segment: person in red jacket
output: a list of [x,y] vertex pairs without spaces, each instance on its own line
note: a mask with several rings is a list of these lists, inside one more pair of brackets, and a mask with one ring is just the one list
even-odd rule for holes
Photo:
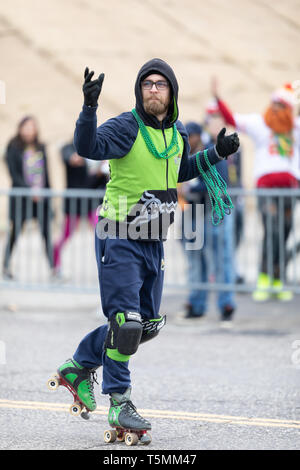
[[[212,81],[212,91],[217,101],[226,123],[245,133],[253,140],[255,147],[255,153],[254,174],[257,188],[297,188],[300,175],[299,167],[300,135],[300,118],[293,115],[296,102],[294,91],[289,83],[274,91],[266,111],[262,114],[255,113],[249,114],[232,113],[225,103],[220,98],[217,88],[216,80]],[[293,210],[291,197],[260,197],[258,203],[262,218],[264,232],[260,272],[257,281],[257,287],[253,295],[254,300],[261,301],[268,300],[271,294],[266,290],[272,286],[276,290],[275,297],[281,301],[291,300],[292,292],[283,289],[283,281],[285,277],[286,259],[286,244],[292,226]],[[267,227],[271,227],[271,235]]]

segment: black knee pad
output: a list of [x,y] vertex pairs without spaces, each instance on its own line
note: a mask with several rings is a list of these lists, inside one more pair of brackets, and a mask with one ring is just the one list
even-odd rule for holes
[[142,336],[143,328],[141,315],[137,312],[131,312],[127,311],[113,315],[109,322],[108,332],[105,344],[105,347],[109,357],[118,360],[122,360],[122,356],[129,356],[133,354],[137,351]]
[[143,330],[141,339],[140,343],[143,343],[148,341],[156,337],[161,329],[166,323],[166,314],[158,319],[147,320],[145,319],[142,320]]

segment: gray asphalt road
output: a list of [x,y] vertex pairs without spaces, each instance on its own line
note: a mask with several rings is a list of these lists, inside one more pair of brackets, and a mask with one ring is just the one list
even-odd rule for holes
[[[183,294],[165,293],[161,311],[168,314],[168,324],[156,339],[141,346],[131,362],[133,393],[132,398],[139,411],[152,422],[152,441],[148,450],[257,449],[299,449],[300,425],[300,321],[299,296],[286,305],[274,301],[263,305],[254,304],[248,295],[240,295],[234,327],[230,330],[221,330],[213,296],[209,313],[206,319],[191,321],[182,321],[184,298]],[[83,335],[103,322],[97,307],[97,296],[1,292],[0,311],[0,449],[60,449],[127,450],[124,443],[104,444],[103,431],[108,428],[107,421],[108,398],[101,394],[101,387],[96,385],[98,408],[89,421],[70,416],[68,409],[72,402],[69,392],[61,387],[55,392],[47,390],[46,381],[59,364],[71,356]],[[98,374],[101,385],[101,370]]]

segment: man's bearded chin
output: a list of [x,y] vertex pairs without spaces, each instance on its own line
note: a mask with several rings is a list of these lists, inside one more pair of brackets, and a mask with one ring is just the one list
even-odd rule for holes
[[167,111],[169,104],[166,104],[157,99],[155,100],[154,100],[148,99],[150,100],[144,101],[144,108],[146,112],[147,113],[156,116],[163,114],[166,110]]
[[285,134],[291,132],[294,124],[293,116],[293,112],[291,108],[287,107],[283,109],[279,110],[274,110],[270,105],[267,109],[264,115],[265,122],[275,133],[280,134]]

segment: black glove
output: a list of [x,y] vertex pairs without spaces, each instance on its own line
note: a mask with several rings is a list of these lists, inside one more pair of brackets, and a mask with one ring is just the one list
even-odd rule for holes
[[225,158],[234,153],[238,150],[240,144],[238,135],[236,132],[228,136],[225,136],[226,130],[226,128],[223,128],[220,132],[217,137],[216,149],[220,157]]
[[82,88],[84,96],[84,103],[85,105],[94,107],[97,106],[97,102],[102,88],[102,86],[104,79],[104,72],[99,75],[98,79],[91,81],[92,76],[94,75],[94,71],[89,72],[89,68],[87,66],[84,73],[84,76],[85,80]]

